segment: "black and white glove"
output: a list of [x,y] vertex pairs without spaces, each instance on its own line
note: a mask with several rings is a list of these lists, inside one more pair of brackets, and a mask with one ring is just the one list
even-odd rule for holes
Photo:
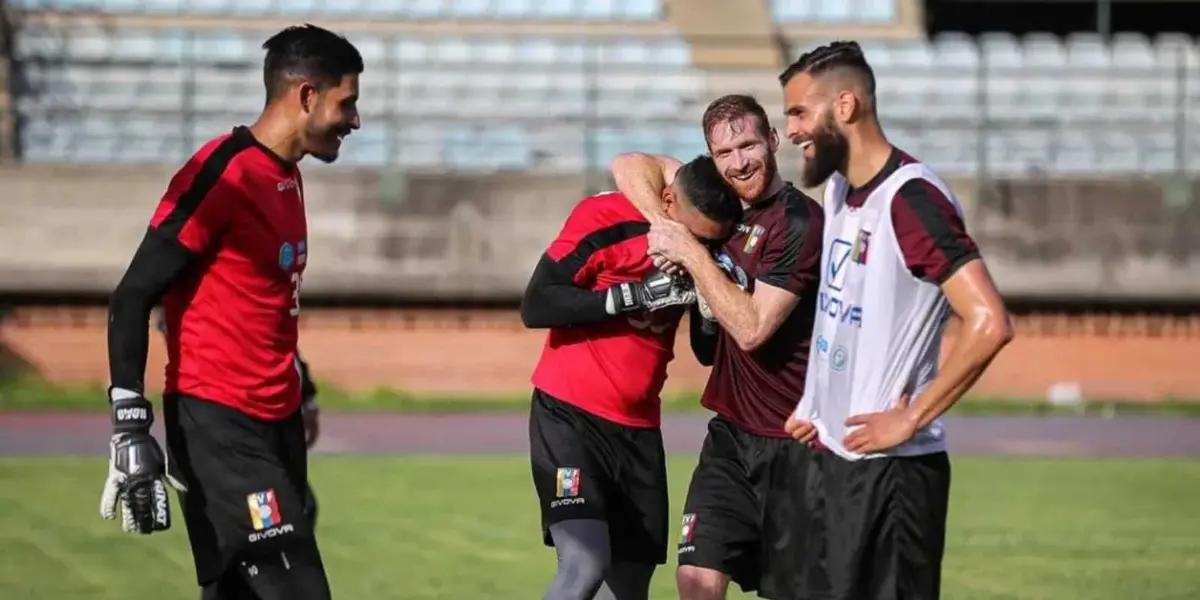
[[139,393],[114,387],[110,392],[113,424],[113,433],[110,443],[110,464],[100,503],[100,515],[107,520],[116,518],[117,504],[121,507],[122,529],[127,532],[146,534],[169,529],[170,525],[169,501],[165,484],[165,459],[161,448],[150,432],[153,416],[152,405]]
[[629,282],[617,284],[607,290],[606,311],[612,315],[638,311],[653,311],[671,306],[690,305],[696,301],[696,293],[693,282],[685,275],[670,275],[657,269],[651,269],[640,282]]

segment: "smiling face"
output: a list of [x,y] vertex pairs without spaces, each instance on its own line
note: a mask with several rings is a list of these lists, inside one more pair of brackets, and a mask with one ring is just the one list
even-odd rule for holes
[[809,73],[800,73],[791,78],[784,87],[784,103],[786,117],[786,134],[790,141],[801,148],[805,161],[802,177],[805,187],[815,187],[821,185],[836,171],[844,169],[849,153],[849,142],[835,118],[835,96]]
[[743,114],[713,124],[706,133],[710,152],[722,177],[744,202],[751,203],[758,201],[777,173],[776,152],[778,148],[778,137],[773,130],[765,135],[758,116]]
[[302,132],[302,140],[304,151],[329,164],[337,159],[343,139],[353,131],[361,126],[357,105],[359,83],[357,74],[344,75],[337,86],[328,86],[321,90],[311,87],[307,92],[301,89],[301,94],[309,94],[306,104],[307,112]]

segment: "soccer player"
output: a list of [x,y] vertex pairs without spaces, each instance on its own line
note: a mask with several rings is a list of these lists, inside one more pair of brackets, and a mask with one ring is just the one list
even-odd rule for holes
[[[694,278],[701,300],[691,319],[692,346],[700,362],[713,367],[700,403],[714,412],[685,501],[677,583],[681,599],[724,598],[730,581],[768,597],[788,597],[792,566],[806,541],[791,535],[791,489],[803,488],[808,450],[792,441],[782,426],[804,387],[817,280],[823,215],[819,205],[779,176],[775,156],[780,141],[760,104],[750,96],[732,95],[716,99],[707,108],[701,121],[710,153],[725,179],[746,205],[743,221],[715,257],[672,222],[658,218],[649,235],[649,250],[683,267]],[[675,175],[676,160],[629,153],[615,159],[612,167],[619,188],[655,218],[651,198]]]
[[[285,29],[264,42],[266,105],[254,125],[237,127],[205,144],[171,179],[141,243],[110,301],[108,336],[113,424],[109,472],[101,501],[101,516],[114,519],[120,505],[124,531],[146,534],[170,528],[168,500],[163,475],[177,488],[203,598],[329,598],[330,592],[310,520],[305,517],[306,448],[301,412],[301,376],[296,364],[300,285],[308,255],[303,186],[297,163],[308,153],[328,163],[336,160],[343,138],[360,125],[356,106],[362,59],[352,43],[329,31],[310,25]],[[163,403],[169,467],[164,474],[163,451],[149,432],[154,412],[143,394],[150,311],[163,299],[169,357]]]
[[[543,352],[534,372],[530,427],[532,476],[540,503],[544,542],[557,550],[558,570],[544,597],[548,600],[591,599],[603,586],[602,597],[630,600],[647,598],[650,579],[657,565],[666,562],[668,501],[664,453],[660,428],[660,395],[680,318],[696,298],[691,282],[682,275],[672,276],[655,269],[646,253],[649,224],[622,194],[611,192],[585,198],[573,210],[557,238],[550,245],[533,272],[520,308],[525,326],[549,329]],[[702,243],[715,244],[728,236],[742,209],[708,157],[700,157],[681,167],[674,181],[658,198],[662,211]]]
[[[804,54],[781,75],[789,139],[803,149],[805,185],[824,185],[824,255],[814,331],[816,350],[810,357],[806,389],[786,427],[798,440],[820,442],[811,467],[816,484],[798,503],[798,531],[822,531],[823,549],[808,556],[800,572],[820,575],[798,577],[795,596],[846,599],[938,598],[950,475],[943,428],[938,419],[969,388],[1013,335],[1006,308],[973,241],[965,230],[960,205],[946,184],[927,166],[889,143],[877,118],[874,74],[856,42],[838,42]],[[946,318],[951,312],[962,320],[961,334],[939,365],[940,344]]]

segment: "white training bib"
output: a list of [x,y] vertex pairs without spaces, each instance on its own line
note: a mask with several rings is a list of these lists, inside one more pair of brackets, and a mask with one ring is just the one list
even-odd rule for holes
[[863,455],[847,450],[842,442],[853,429],[843,424],[852,415],[890,410],[902,393],[907,392],[915,399],[937,374],[940,344],[949,307],[939,286],[913,276],[906,265],[891,219],[891,204],[899,189],[911,179],[923,178],[939,189],[961,215],[961,207],[946,185],[925,165],[915,163],[900,167],[875,188],[860,208],[851,207],[845,202],[849,187],[842,175],[833,174],[825,188],[824,202],[825,218],[821,279],[804,395],[795,410],[796,417],[814,422],[822,444],[846,459],[927,454],[945,450],[944,430],[939,419],[920,431],[910,441],[880,454]]

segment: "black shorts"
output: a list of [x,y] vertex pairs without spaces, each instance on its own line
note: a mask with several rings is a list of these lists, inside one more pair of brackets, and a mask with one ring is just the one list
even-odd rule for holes
[[615,424],[562,401],[536,389],[532,398],[529,429],[532,473],[540,504],[543,540],[546,545],[554,545],[549,530],[551,524],[572,519],[601,519],[608,523],[613,562],[666,563],[668,531],[668,501],[665,459],[661,431],[657,428],[637,428]]
[[823,542],[818,551],[804,557],[804,568],[797,571],[807,574],[794,582],[793,596],[797,598],[888,600],[935,600],[939,595],[950,477],[950,462],[945,452],[911,457],[880,458],[849,461],[827,451],[813,453],[811,472],[816,485],[802,501],[806,503],[805,518],[796,522],[796,530],[815,535]]
[[688,490],[678,551],[679,564],[716,570],[726,574],[745,591],[759,590],[760,595],[770,598],[789,598],[801,556],[812,549],[818,541],[796,529],[796,498],[802,499],[810,483],[808,469],[812,452],[805,446],[791,439],[760,436],[745,431],[718,415],[712,419]]
[[[225,405],[182,395],[169,395],[164,398],[164,420],[168,453],[168,473],[187,488],[179,495],[196,569],[198,583],[203,586],[234,577],[248,581],[257,591],[259,582],[278,588],[280,595],[327,599],[329,593],[322,563],[316,544],[307,497],[307,455],[300,411],[278,422],[260,421]],[[286,589],[288,581],[300,582],[295,591]]]

